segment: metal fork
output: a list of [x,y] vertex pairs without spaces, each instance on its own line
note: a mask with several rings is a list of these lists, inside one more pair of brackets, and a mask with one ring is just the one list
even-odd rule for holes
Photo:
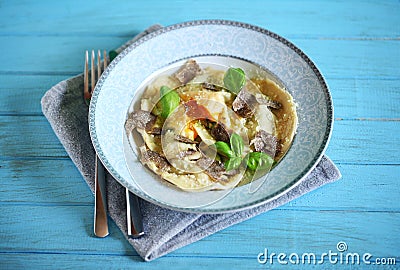
[[[94,229],[95,236],[104,237],[108,235],[107,212],[106,189],[105,174],[106,170],[96,154],[95,195]],[[86,51],[85,56],[84,81],[84,99],[89,104],[91,96],[94,90],[97,81],[108,65],[107,52],[103,50],[103,66],[101,63],[101,53],[98,49],[97,56],[97,64],[95,67],[95,53],[92,49],[91,56],[91,74],[90,79],[91,91],[89,91],[89,68],[88,64],[89,60],[88,51]],[[127,225],[128,237],[135,238],[142,236],[144,233],[141,213],[137,196],[133,194],[126,188]],[[97,71],[97,78],[96,75],[96,69]]]
[[[96,154],[95,167],[95,200],[94,223],[94,234],[98,237],[106,237],[109,233],[108,229],[107,212],[106,189],[105,173],[105,169],[103,165]],[[84,99],[89,106],[91,95],[94,90],[96,84],[102,72],[101,61],[101,53],[99,49],[97,56],[97,69],[95,63],[95,53],[92,49],[91,55],[91,59],[90,78],[90,92],[89,89],[89,54],[87,50],[85,54],[84,79]],[[103,69],[107,68],[107,55],[105,51],[104,54]],[[97,70],[97,78],[96,75],[96,68]]]

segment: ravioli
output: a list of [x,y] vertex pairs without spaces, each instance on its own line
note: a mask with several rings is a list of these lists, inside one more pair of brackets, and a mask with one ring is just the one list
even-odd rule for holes
[[296,106],[291,95],[272,80],[265,78],[247,78],[244,71],[239,68],[229,68],[225,70],[219,70],[208,67],[201,68],[194,59],[190,59],[177,71],[170,75],[161,76],[147,85],[140,101],[140,108],[128,114],[124,129],[129,134],[136,132],[141,135],[140,156],[141,162],[162,179],[185,191],[192,192],[227,189],[249,182],[255,178],[268,173],[284,155],[289,148],[296,132],[297,124]]

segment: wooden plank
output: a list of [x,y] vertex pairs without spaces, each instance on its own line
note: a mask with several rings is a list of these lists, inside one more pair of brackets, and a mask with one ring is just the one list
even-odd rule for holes
[[376,211],[400,211],[400,203],[395,203],[400,193],[400,187],[398,184],[398,180],[400,173],[400,166],[385,165],[381,166],[377,165],[367,165],[339,164],[338,167],[342,175],[342,179],[334,183],[322,187],[283,206],[284,209],[300,208],[302,210],[313,209],[328,210],[326,211],[339,210]]
[[29,37],[29,43],[25,42],[26,37],[22,36],[0,36],[0,41],[4,50],[10,51],[5,56],[4,61],[10,64],[5,67],[0,68],[0,73],[6,75],[12,74],[21,75],[65,75],[72,76],[76,74],[82,73],[84,66],[84,54],[86,50],[97,49],[111,50],[118,47],[130,38],[122,37],[85,36],[81,37],[59,36],[43,37],[39,36]]
[[[222,258],[246,257],[253,258],[266,247],[271,251],[293,253],[312,252],[320,254],[335,249],[338,242],[343,241],[348,244],[349,252],[371,253],[376,256],[397,256],[399,251],[400,235],[399,212],[317,211],[311,212],[307,211],[273,210],[212,235],[200,241],[173,252],[170,256],[179,257],[185,257],[192,256]],[[1,230],[0,252],[27,253],[64,253],[73,255],[80,254],[98,255],[103,254],[114,256],[135,255],[134,249],[132,249],[112,222],[110,230],[110,236],[104,239],[93,237],[92,228],[92,206],[15,206],[11,208],[0,204],[0,209],[3,213],[0,219],[2,225]],[[74,241],[79,238],[83,241]],[[317,237],[314,232],[319,232]]]
[[0,262],[5,269],[55,269],[81,269],[83,264],[86,269],[98,269],[99,265],[103,269],[136,269],[140,270],[153,269],[178,269],[186,270],[189,268],[194,270],[201,269],[274,269],[279,267],[286,269],[323,269],[329,269],[346,268],[357,269],[363,267],[370,269],[397,269],[392,265],[367,265],[361,262],[360,265],[353,265],[349,259],[349,264],[344,263],[330,263],[328,257],[321,263],[312,264],[304,263],[293,264],[286,258],[288,264],[282,265],[277,262],[276,257],[274,263],[259,264],[257,261],[257,253],[251,257],[237,257],[233,258],[229,257],[218,258],[212,256],[206,257],[194,254],[189,257],[179,257],[167,256],[151,262],[145,263],[135,256],[93,255],[75,255],[51,253],[20,253],[14,254],[3,254],[0,258]]
[[[89,253],[97,253],[95,252],[101,250],[111,254],[126,253],[132,255],[136,253],[126,240],[114,222],[110,221],[109,224],[110,237],[104,238],[95,237],[93,231],[93,205],[87,205],[16,205],[12,207],[2,204],[0,208],[6,210],[0,218],[1,230],[1,238],[0,251],[19,251],[23,249],[28,252],[44,252],[52,250],[63,251],[61,250]],[[76,239],[85,239],[85,241],[76,242]]]
[[[345,121],[336,121],[332,138],[329,146],[327,152],[334,160],[340,160],[341,163],[362,164],[400,164],[400,157],[397,151],[393,151],[399,148],[398,142],[399,138],[398,132],[400,121],[369,121],[347,120]],[[67,157],[66,153],[64,149],[53,132],[49,124],[45,118],[41,116],[0,116],[0,142],[1,158],[6,159],[10,158],[35,157]],[[387,134],[395,134],[391,136],[387,136]]]
[[[91,48],[97,48],[109,50],[117,47],[130,38],[126,37],[112,37],[94,36],[72,37],[68,36],[46,37],[37,36],[29,37],[30,43],[25,42],[26,37],[16,36],[0,36],[0,43],[7,54],[3,55],[3,61],[10,64],[0,66],[0,74],[13,74],[22,75],[31,74],[52,75],[77,74],[82,72],[84,51]],[[400,70],[397,64],[400,60],[399,42],[395,40],[360,40],[292,39],[291,41],[306,53],[316,64],[327,78],[379,78],[400,79]],[[26,57],[30,55],[36,57]],[[44,46],[48,49],[43,50]]]
[[400,115],[398,103],[400,105],[400,85],[399,80],[362,79],[353,78],[347,79],[332,79],[327,80],[332,95],[334,106],[334,113],[336,118],[349,119],[358,119],[362,118],[377,119],[399,119]]
[[36,91],[36,98],[41,97],[47,89],[61,81],[67,79],[77,74],[69,75],[40,75],[36,74],[32,75],[26,74],[25,75],[21,74],[0,74],[0,89],[1,93],[9,91],[15,91],[14,94],[20,94],[19,90],[28,91]]
[[398,153],[399,147],[399,135],[398,131],[400,127],[400,121],[380,121],[358,120],[352,120],[348,121],[335,121],[332,137],[326,153],[334,160],[338,159],[341,163],[358,164],[388,164],[399,165]]
[[329,1],[317,4],[313,1],[283,1],[276,2],[252,1],[250,6],[247,2],[239,1],[230,1],[228,5],[225,1],[196,1],[186,5],[179,1],[156,1],[126,2],[123,6],[117,5],[111,5],[105,0],[88,3],[70,2],[60,3],[47,0],[39,3],[30,3],[28,10],[24,1],[14,1],[10,3],[2,3],[0,14],[3,19],[0,23],[1,33],[17,35],[61,35],[65,33],[75,35],[119,35],[129,33],[134,29],[138,30],[146,28],[149,24],[158,23],[169,25],[179,22],[197,19],[226,19],[242,21],[266,27],[273,31],[289,36],[289,35],[316,38],[374,38],[399,37],[400,33],[399,27],[400,21],[398,15],[400,11],[400,4],[395,1]]
[[0,116],[0,152],[2,158],[29,157],[35,156],[36,157],[67,157],[67,154],[51,128],[50,125],[44,116]]
[[[2,162],[0,172],[0,188],[1,192],[0,203],[11,206],[16,205],[93,205],[93,197],[87,185],[70,159],[34,159],[24,160],[10,160]],[[281,207],[279,209],[308,211],[324,210],[328,211],[337,210],[380,211],[400,211],[400,205],[391,203],[397,200],[400,193],[400,185],[398,185],[398,177],[400,173],[400,166],[387,166],[340,164],[339,168],[343,176],[338,182],[330,184],[295,200]],[[359,190],[355,195],[354,190]]]
[[0,114],[6,115],[7,114],[42,114],[41,109],[40,100],[47,90],[57,83],[70,77],[70,75],[28,75],[14,74],[8,75],[2,74],[0,77]]
[[[107,258],[103,255],[74,255],[74,260],[69,259],[72,257],[64,254],[38,254],[3,254],[0,258],[0,263],[7,269],[22,269],[28,267],[31,269],[54,269],[54,267],[61,269],[76,269],[85,265],[85,269],[97,268],[100,264],[103,269],[113,269],[117,264],[119,269],[128,269],[132,268],[137,269],[188,269],[188,265],[192,269],[222,269],[221,266],[225,269],[238,269],[239,264],[242,269],[251,269],[259,266],[256,259],[252,258],[226,258],[202,257],[195,254],[190,257],[166,257],[147,263],[143,263],[137,256],[123,256],[107,255]],[[302,266],[302,269],[312,269],[315,267],[311,266]],[[296,269],[296,266],[287,266],[288,269]]]
[[[335,117],[343,119],[356,119],[363,118],[382,119],[399,118],[398,104],[400,104],[400,85],[399,80],[363,79],[352,78],[344,79],[339,79],[331,78],[326,80],[331,90],[335,111]],[[6,115],[11,114],[41,114],[40,98],[44,95],[45,92],[60,81],[68,78],[68,75],[16,75],[18,74],[6,75],[2,74],[0,78],[0,114]]]
[[[1,84],[0,85],[0,94],[5,96],[8,91],[12,92],[16,95],[28,94],[27,91],[34,91],[37,98],[41,97],[49,88],[61,81],[67,79],[77,74],[69,75],[40,75],[36,74],[32,75],[10,74],[1,74],[0,77]],[[22,102],[21,107],[25,105]]]
[[315,40],[297,39],[291,41],[307,54],[320,70],[323,75],[327,78],[358,78],[369,79],[373,78],[388,79],[400,79],[400,70],[395,62],[400,60],[399,42],[392,40]]
[[[108,254],[107,256],[103,255],[77,254],[66,254],[62,252],[38,253],[6,253],[0,255],[0,264],[4,270],[25,269],[82,269],[83,266],[86,269],[93,269],[101,267],[101,269],[112,269],[116,268],[123,269],[153,269],[157,266],[161,267],[158,269],[172,269],[171,266],[179,266],[182,270],[189,260],[182,261],[182,263],[178,262],[172,258],[162,261],[158,261],[146,264],[137,256],[121,256]],[[205,263],[212,263],[212,260],[205,260]],[[191,263],[187,265],[192,265]]]
[[2,180],[0,184],[1,195],[0,202],[14,203],[39,204],[62,204],[71,205],[75,204],[82,205],[93,205],[94,201],[92,194],[89,188],[78,170],[70,159],[67,158],[63,159],[12,159],[1,163],[0,177]]
[[[264,247],[268,248],[271,252],[310,252],[321,253],[330,249],[335,250],[337,242],[343,241],[348,244],[349,252],[369,252],[377,256],[396,256],[400,250],[399,244],[400,236],[394,234],[400,232],[399,223],[400,212],[369,212],[347,211],[333,211],[329,212],[321,211],[312,212],[304,211],[274,210],[226,229],[203,240],[200,244],[206,250],[208,245],[221,241],[231,242],[235,245],[228,245],[209,252],[216,255],[227,252],[244,256],[251,256]],[[372,234],[375,239],[370,239]],[[190,253],[182,249],[188,255]]]

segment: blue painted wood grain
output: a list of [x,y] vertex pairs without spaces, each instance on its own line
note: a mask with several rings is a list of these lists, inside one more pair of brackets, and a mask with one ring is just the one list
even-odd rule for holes
[[[34,36],[49,35],[60,36],[64,34],[85,36],[88,34],[94,36],[108,35],[113,36],[119,36],[141,30],[156,22],[167,25],[179,22],[197,19],[227,19],[248,22],[262,26],[286,36],[299,36],[314,39],[319,37],[324,38],[385,38],[399,35],[398,18],[399,9],[398,1],[330,1],[318,2],[310,0],[306,1],[268,1],[258,0],[249,2],[243,1],[156,1],[152,0],[143,2],[135,1],[128,1],[114,5],[109,4],[107,0],[96,1],[95,3],[88,2],[83,5],[81,1],[56,2],[48,0],[37,4],[33,3],[27,5],[24,1],[2,2],[1,15],[5,16],[0,25],[3,33],[18,35],[29,35]],[[12,18],[12,23],[6,19]]]
[[[249,269],[268,268],[282,265],[259,265],[256,256],[266,248],[273,252],[314,252],[318,254],[335,249],[338,241],[346,241],[351,252],[368,252],[377,257],[397,257],[397,266],[369,265],[367,269],[396,269],[400,264],[400,184],[399,136],[400,126],[400,1],[254,1],[250,3],[245,1],[123,1],[113,5],[105,1],[47,1],[0,1],[0,47],[2,51],[2,64],[0,70],[0,269],[92,269],[99,268],[111,269]],[[105,239],[93,238],[92,229],[93,198],[89,189],[52,131],[40,110],[40,99],[47,89],[58,82],[81,72],[83,53],[86,49],[97,48],[113,49],[150,25],[156,23],[167,25],[195,19],[230,19],[254,24],[268,29],[287,38],[299,47],[315,62],[325,76],[331,91],[335,107],[335,122],[333,135],[327,153],[339,167],[344,177],[340,181],[323,187],[274,210],[229,228],[149,263],[144,263],[124,239],[115,224],[111,223],[111,235]],[[300,269],[363,269],[365,265],[346,265],[326,263],[322,265],[303,264]],[[299,269],[299,265],[286,265],[285,268]]]

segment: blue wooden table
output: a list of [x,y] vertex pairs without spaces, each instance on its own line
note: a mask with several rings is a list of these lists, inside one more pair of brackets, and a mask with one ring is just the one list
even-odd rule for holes
[[[400,268],[400,63],[400,1],[193,1],[124,1],[113,4],[106,1],[50,1],[0,1],[0,46],[1,50],[0,89],[0,269],[101,269],[105,268],[132,269],[261,269],[273,267],[300,269],[317,268],[391,269]],[[41,111],[40,99],[51,86],[64,79],[82,72],[84,51],[93,48],[114,49],[151,24],[157,23],[168,25],[195,19],[226,19],[246,22],[266,28],[290,40],[304,51],[317,65],[326,78],[332,94],[335,108],[335,121],[333,135],[327,153],[343,173],[342,180],[321,188],[286,205],[229,228],[149,263],[142,261],[112,222],[110,237],[100,239],[93,236],[92,225],[94,200],[90,190],[64,150]],[[360,255],[371,254],[369,266],[361,260],[359,265],[347,264],[343,261],[331,262],[327,258],[323,264],[304,263],[300,266],[292,263],[281,265],[277,260],[260,265],[256,256],[266,250],[276,253],[294,254],[314,253],[320,257],[325,253],[338,252],[337,245],[341,241],[347,244],[347,252]]]

